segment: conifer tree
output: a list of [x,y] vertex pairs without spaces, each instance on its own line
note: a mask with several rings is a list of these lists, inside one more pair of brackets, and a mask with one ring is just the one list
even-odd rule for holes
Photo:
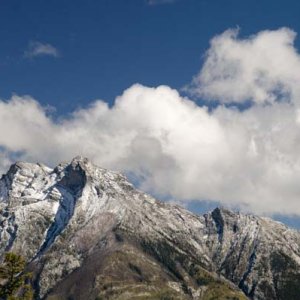
[[30,284],[27,284],[27,282],[31,276],[31,274],[24,271],[26,263],[23,257],[14,253],[9,252],[5,254],[4,262],[0,267],[0,299],[11,300],[29,300],[33,299],[33,294],[32,289]]

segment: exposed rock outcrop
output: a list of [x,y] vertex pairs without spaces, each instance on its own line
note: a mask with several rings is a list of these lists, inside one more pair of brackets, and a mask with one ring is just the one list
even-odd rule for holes
[[14,251],[24,255],[35,275],[34,280],[37,291],[36,298],[59,299],[132,299],[132,295],[148,295],[149,299],[159,299],[165,295],[178,299],[209,299],[210,295],[217,295],[218,299],[298,299],[300,292],[300,234],[280,223],[267,218],[245,215],[218,208],[203,216],[198,216],[178,206],[160,202],[136,189],[123,175],[97,167],[85,158],[77,157],[70,163],[60,164],[53,170],[43,165],[18,162],[0,179],[0,253],[1,257],[7,251]]

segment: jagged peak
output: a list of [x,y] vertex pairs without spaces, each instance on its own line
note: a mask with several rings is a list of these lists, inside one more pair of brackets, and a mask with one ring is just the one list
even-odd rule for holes
[[48,174],[52,172],[53,170],[45,165],[40,163],[33,163],[21,161],[18,161],[13,164],[12,164],[7,172],[7,173],[2,175],[2,179],[7,180],[11,183],[17,178],[21,176],[29,176],[33,177],[38,175],[36,174]]
[[69,161],[60,163],[60,164],[55,167],[54,171],[57,173],[70,170],[78,171],[82,171],[83,172],[87,175],[93,176],[96,170],[103,172],[112,173],[116,173],[112,171],[108,171],[107,169],[100,167],[92,162],[89,158],[79,155],[78,155]]
[[241,214],[239,212],[235,212],[229,209],[222,206],[217,206],[216,208],[211,211],[211,215],[213,216],[213,215],[217,216],[218,215],[225,217],[228,216],[233,217],[237,217]]
[[[221,207],[217,207],[208,214],[216,221],[216,222],[224,224],[230,224],[238,222],[242,220],[245,222],[258,222],[263,219],[263,217],[252,214],[240,212],[241,211],[234,211],[224,207],[220,206]],[[270,221],[275,222],[274,220],[270,219],[269,218]]]
[[72,159],[71,162],[72,163],[82,163],[86,164],[91,162],[90,161],[88,158],[81,155],[78,155]]
[[[60,164],[50,173],[45,165],[18,162],[11,166],[11,172],[16,174],[11,191],[5,180],[0,182],[0,199],[3,208],[8,208],[0,217],[0,232],[2,239],[2,249],[22,249],[28,256],[36,258],[40,262],[51,257],[52,262],[42,269],[41,285],[43,294],[56,285],[56,269],[61,268],[62,272],[71,272],[80,265],[91,250],[96,249],[97,253],[110,247],[110,243],[120,243],[120,247],[126,246],[128,233],[128,241],[137,238],[137,242],[144,240],[143,249],[147,247],[147,255],[151,255],[149,249],[157,252],[156,258],[165,255],[176,262],[184,255],[201,263],[201,267],[207,264],[209,270],[225,270],[229,278],[236,278],[244,290],[249,279],[249,291],[258,276],[256,272],[266,259],[269,252],[274,250],[289,254],[300,265],[299,251],[300,238],[297,232],[292,231],[265,218],[244,214],[222,207],[217,207],[203,217],[198,217],[176,206],[170,205],[163,205],[139,191],[126,187],[127,179],[119,173],[100,168],[84,156],[77,156],[68,162]],[[113,239],[120,229],[122,242]],[[169,257],[170,250],[181,255]],[[265,272],[266,280],[273,277]],[[32,230],[36,225],[37,231],[32,235]],[[64,260],[59,260],[62,252]],[[166,251],[160,250],[167,245]],[[47,284],[45,278],[51,279]],[[42,170],[35,173],[31,170]],[[187,269],[185,274],[189,274]]]
[[74,168],[75,167],[79,166],[81,168],[85,169],[93,167],[97,167],[87,158],[79,155],[79,156],[74,157],[69,164],[70,165]]
[[18,161],[11,165],[8,171],[8,173],[12,173],[14,174],[19,170],[26,169],[30,170],[34,170],[41,167],[42,166],[36,163],[32,163],[23,161]]

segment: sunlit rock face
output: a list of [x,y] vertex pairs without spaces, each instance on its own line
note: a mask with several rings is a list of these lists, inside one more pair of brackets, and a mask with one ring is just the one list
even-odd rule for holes
[[0,181],[0,255],[7,251],[18,252],[25,256],[29,263],[28,267],[33,271],[37,299],[130,299],[134,296],[147,295],[153,300],[166,296],[176,299],[207,299],[211,296],[215,296],[219,299],[247,299],[299,299],[300,289],[300,236],[298,232],[270,219],[236,213],[220,208],[202,216],[195,215],[178,206],[161,202],[135,189],[123,175],[95,166],[86,158],[76,157],[69,163],[63,163],[52,169],[43,165],[20,162],[13,165]]

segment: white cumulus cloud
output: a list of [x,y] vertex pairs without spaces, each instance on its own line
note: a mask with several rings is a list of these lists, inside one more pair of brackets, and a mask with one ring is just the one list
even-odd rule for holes
[[[246,211],[269,214],[275,213],[300,215],[300,118],[298,85],[300,72],[299,55],[293,45],[294,33],[286,28],[275,31],[265,31],[246,39],[239,40],[235,31],[228,31],[213,39],[203,67],[193,84],[196,91],[220,102],[215,109],[211,110],[183,97],[175,90],[167,86],[152,88],[136,84],[126,90],[116,100],[111,108],[102,100],[94,101],[89,107],[75,111],[71,116],[54,121],[37,101],[29,97],[14,96],[8,101],[0,100],[0,156],[3,161],[0,166],[3,170],[16,156],[21,160],[40,161],[55,167],[58,162],[68,160],[79,154],[89,157],[97,164],[104,167],[122,171],[136,178],[141,188],[156,194],[182,201],[200,200],[217,201],[226,206],[238,207]],[[241,111],[233,106],[227,106],[222,103],[243,101],[253,100],[253,105]],[[239,83],[245,89],[239,89],[237,77],[241,79]],[[262,80],[255,75],[263,72]],[[233,62],[234,68],[230,71]]]
[[293,45],[296,33],[288,28],[283,28],[273,31],[266,30],[245,39],[239,39],[238,35],[239,31],[230,29],[212,39],[210,48],[207,52],[205,62],[199,74],[195,77],[190,89],[191,92],[208,99],[215,100],[227,103],[236,102],[243,102],[251,100],[257,103],[271,103],[278,100],[286,100],[291,98],[294,100],[299,97],[300,89],[299,85],[300,79],[300,60],[299,55]]

